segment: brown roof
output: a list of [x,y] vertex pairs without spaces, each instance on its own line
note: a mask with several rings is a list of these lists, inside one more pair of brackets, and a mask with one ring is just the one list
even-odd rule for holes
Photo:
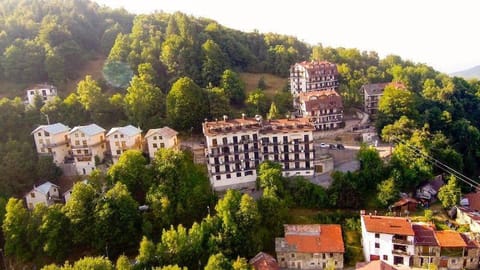
[[378,233],[395,234],[413,236],[414,232],[409,221],[405,218],[397,217],[377,216],[363,215],[362,217],[364,221],[366,228],[368,232]]
[[469,203],[469,207],[474,210],[480,211],[480,191],[476,191],[478,192],[475,192],[464,195],[464,198],[467,198]]
[[263,252],[259,252],[254,258],[250,259],[249,264],[251,264],[255,270],[278,270],[279,268],[278,264],[275,258],[272,256],[268,254]]
[[383,261],[379,260],[375,260],[370,262],[357,263],[356,268],[358,270],[396,270],[399,268],[396,268]]
[[462,233],[460,234],[463,239],[467,245],[467,248],[480,248],[480,244],[476,241],[474,239],[470,239],[466,234],[462,234]]
[[435,237],[435,227],[434,225],[424,224],[412,224],[412,230],[413,228],[415,234],[414,239],[414,241],[415,245],[424,246],[438,246],[438,243]]
[[299,98],[300,103],[305,103],[306,112],[307,111],[320,110],[324,109],[335,108],[343,108],[342,99],[340,95],[333,89],[327,90],[320,90],[312,91],[304,93],[300,93]]
[[299,65],[303,67],[311,74],[316,73],[325,74],[338,75],[338,70],[336,64],[326,61],[304,61],[296,64]]
[[220,121],[204,122],[203,125],[203,131],[205,135],[213,136],[218,134],[241,133],[248,131],[254,131],[262,133],[283,133],[299,131],[314,131],[315,129],[312,123],[306,118],[281,119],[271,120],[258,120],[251,118],[239,118],[237,119],[229,119]]
[[404,206],[405,205],[410,203],[417,204],[418,204],[418,201],[412,198],[401,198],[401,199],[394,203],[393,206],[394,207]]
[[362,88],[367,95],[377,95],[382,94],[385,88],[386,87],[390,85],[398,89],[405,89],[405,87],[402,83],[396,82],[392,82],[388,83],[382,83],[366,84],[362,86]]
[[452,248],[459,247],[467,247],[467,243],[464,240],[459,232],[453,231],[436,231],[435,234],[437,240],[440,247]]
[[343,239],[342,236],[341,226],[336,224],[313,224],[311,225],[285,225],[285,240],[288,244],[296,247],[296,252],[309,253],[331,253],[329,252],[341,253],[345,252]]

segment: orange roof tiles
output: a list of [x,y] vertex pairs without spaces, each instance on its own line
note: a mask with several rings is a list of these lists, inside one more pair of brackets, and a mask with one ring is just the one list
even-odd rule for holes
[[309,253],[344,253],[345,251],[342,235],[341,226],[334,224],[329,225],[323,224],[314,224],[312,225],[285,225],[285,241],[290,245],[294,245],[296,248],[296,252]]
[[374,260],[376,261],[373,261],[365,263],[357,263],[356,268],[358,270],[396,270],[399,268],[394,267],[383,261],[379,260]]
[[379,216],[375,216],[363,215],[362,217],[364,221],[366,228],[368,232],[376,233],[395,234],[413,236],[414,234],[411,224],[406,218],[394,217]]
[[461,247],[467,247],[467,244],[462,237],[460,233],[453,231],[437,231],[436,230],[435,235],[440,247],[450,248]]
[[278,270],[279,268],[278,264],[274,257],[268,254],[263,252],[259,252],[256,256],[249,261],[249,264],[251,264],[255,270]]

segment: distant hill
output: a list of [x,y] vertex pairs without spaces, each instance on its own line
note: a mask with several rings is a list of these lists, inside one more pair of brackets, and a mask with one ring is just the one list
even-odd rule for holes
[[480,79],[480,65],[477,65],[477,66],[461,71],[455,72],[449,75],[453,76],[462,77],[466,79],[471,79],[475,78],[476,79]]

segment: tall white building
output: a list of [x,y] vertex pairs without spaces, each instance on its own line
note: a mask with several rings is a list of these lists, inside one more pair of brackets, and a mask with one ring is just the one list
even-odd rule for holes
[[105,129],[95,124],[90,124],[90,125],[74,127],[69,133],[69,138],[73,157],[76,168],[78,174],[83,175],[90,174],[96,167],[95,159],[103,160],[106,150]]
[[406,218],[369,215],[361,215],[362,241],[363,250],[366,261],[377,260],[381,260],[393,265],[398,265],[411,266],[413,262],[414,248],[414,233],[411,222]]
[[270,121],[262,120],[260,116],[255,119],[244,118],[228,120],[225,116],[223,121],[203,122],[203,132],[206,138],[206,146],[207,166],[211,184],[215,190],[223,190],[229,188],[253,187],[256,180],[256,171],[260,163],[267,160],[280,163],[283,169],[283,176],[313,176],[316,166],[322,166],[316,163],[313,144],[313,136],[314,126],[306,118],[270,120]]
[[45,84],[40,84],[26,90],[27,95],[27,99],[26,102],[30,105],[34,105],[35,101],[35,97],[38,96],[42,99],[43,103],[45,103],[52,100],[53,99],[57,96],[57,91],[56,87],[51,85]]
[[158,149],[165,148],[172,148],[177,146],[178,144],[177,136],[178,132],[166,126],[166,127],[155,129],[150,129],[145,136],[145,138],[150,159],[153,159]]
[[49,155],[53,157],[54,163],[59,164],[64,162],[66,157],[69,155],[69,144],[68,135],[70,128],[60,123],[57,123],[49,125],[42,125],[33,130],[31,134],[33,134],[37,152],[40,155]]
[[122,153],[128,150],[142,150],[142,136],[141,134],[142,130],[131,125],[129,125],[122,127],[114,127],[107,133],[106,137],[109,143],[113,163],[117,162]]
[[339,86],[338,75],[339,75],[336,64],[325,61],[303,61],[305,62],[296,63],[290,67],[290,87],[292,94],[294,97],[303,92],[308,92],[318,90],[325,90],[329,89],[338,90]]

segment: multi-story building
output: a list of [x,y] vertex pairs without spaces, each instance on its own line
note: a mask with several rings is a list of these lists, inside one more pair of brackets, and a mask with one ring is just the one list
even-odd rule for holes
[[313,143],[313,136],[314,126],[309,120],[304,118],[271,120],[265,121],[258,115],[256,119],[244,118],[228,120],[225,116],[223,121],[203,122],[203,132],[206,138],[206,146],[207,166],[211,183],[214,189],[219,190],[230,188],[253,187],[256,180],[256,170],[261,162],[268,160],[282,164],[283,176],[293,176],[298,175],[313,176],[316,166],[321,166],[315,158]]
[[434,225],[428,224],[415,223],[411,225],[415,234],[414,241],[415,249],[414,247],[413,264],[414,267],[423,267],[429,264],[439,265],[440,255],[440,246],[439,246],[435,236],[435,230]]
[[324,90],[331,89],[338,90],[339,86],[338,76],[338,72],[336,64],[325,61],[305,61],[303,62],[292,65],[290,69],[290,87],[293,97],[297,96],[300,92],[308,92],[318,90]]
[[361,215],[362,239],[363,250],[366,261],[377,260],[383,260],[390,264],[398,265],[411,266],[412,264],[411,259],[414,252],[414,232],[410,222],[408,219],[399,217],[391,217],[371,215]]
[[114,127],[107,133],[106,137],[109,143],[112,159],[113,163],[116,163],[123,152],[127,150],[142,150],[142,136],[141,134],[142,130],[131,125],[128,125],[123,127]]
[[48,206],[61,201],[60,195],[59,186],[47,181],[41,185],[35,186],[25,197],[26,203],[28,209],[32,210],[36,205],[41,204]]
[[458,206],[456,208],[456,222],[460,224],[468,224],[469,226],[470,231],[476,233],[480,233],[480,212],[477,210],[472,209],[468,207]]
[[38,96],[42,99],[43,103],[45,103],[53,99],[57,96],[57,90],[54,86],[46,84],[39,84],[30,89],[26,90],[27,94],[27,98],[26,102],[30,105],[34,105],[35,103],[35,97]]
[[57,123],[49,125],[42,125],[33,130],[31,134],[33,134],[38,155],[52,155],[54,163],[59,164],[64,162],[66,157],[69,155],[69,146],[68,135],[70,128],[60,123]]
[[161,148],[172,148],[177,146],[178,144],[177,136],[178,132],[166,126],[166,127],[155,129],[151,129],[146,133],[145,138],[150,159],[153,159],[157,150]]
[[468,269],[478,269],[478,255],[475,251],[471,253],[477,254],[476,258],[467,257],[468,253],[468,245],[460,233],[455,231],[447,231],[436,231],[435,234],[438,243],[440,247],[439,269],[462,269],[467,268],[467,262],[470,266],[476,262],[476,266],[472,268],[468,267]]
[[391,85],[396,88],[401,89],[405,89],[405,86],[400,83],[391,82],[393,83],[382,83],[366,84],[361,87],[360,92],[363,97],[364,109],[365,112],[372,116],[376,115],[379,107],[379,103],[381,96],[383,96],[384,89],[389,85]]
[[314,125],[317,130],[328,130],[343,127],[343,108],[341,96],[333,89],[329,89],[327,90],[319,90],[307,92],[302,92],[294,99],[294,106],[297,110],[297,113],[303,117],[308,118]]
[[324,269],[332,266],[336,269],[343,269],[343,257],[345,250],[342,235],[341,226],[334,224],[313,224],[309,225],[284,225],[285,233],[285,238],[275,238],[275,248],[279,265],[281,268],[296,269]]
[[95,124],[91,124],[86,126],[78,126],[73,128],[69,133],[69,138],[73,157],[76,168],[78,174],[83,175],[89,174],[96,169],[96,162],[103,160],[106,150],[105,129],[102,128]]

